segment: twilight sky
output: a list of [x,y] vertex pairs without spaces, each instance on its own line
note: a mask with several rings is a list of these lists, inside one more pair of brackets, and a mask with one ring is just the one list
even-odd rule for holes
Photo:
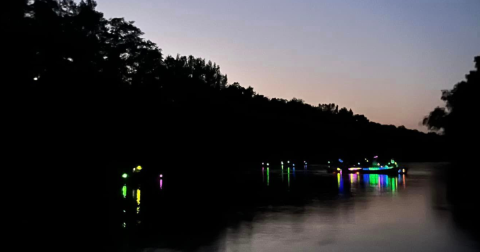
[[473,57],[480,54],[480,0],[220,0],[97,0],[98,10],[104,12],[106,17],[122,17],[135,22],[145,33],[145,38],[157,43],[165,55],[192,55],[216,62],[229,77],[229,83],[238,82],[243,86],[251,86],[259,93],[269,97],[300,98],[313,105],[320,103],[335,103],[342,107],[351,108],[356,114],[363,114],[370,120],[385,124],[404,125],[408,128],[426,130],[419,122],[435,107],[442,104],[440,97],[442,89],[449,89],[473,69]]

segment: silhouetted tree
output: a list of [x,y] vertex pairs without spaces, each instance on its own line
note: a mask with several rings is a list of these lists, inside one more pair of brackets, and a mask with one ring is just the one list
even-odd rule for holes
[[467,74],[465,80],[456,84],[452,90],[443,90],[441,99],[446,103],[445,107],[438,107],[434,110],[423,120],[423,124],[427,126],[430,130],[441,131],[446,135],[449,140],[450,145],[454,146],[455,157],[459,160],[470,154],[474,155],[473,151],[468,144],[471,140],[478,139],[477,115],[479,110],[478,100],[477,97],[479,93],[480,81],[480,55],[474,59],[476,69]]

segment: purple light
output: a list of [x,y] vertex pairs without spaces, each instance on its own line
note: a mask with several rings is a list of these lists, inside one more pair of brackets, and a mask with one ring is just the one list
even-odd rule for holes
[[378,158],[378,156],[374,156],[374,158]]
[[163,179],[160,179],[160,190],[164,189],[163,188]]
[[159,177],[162,178],[163,178],[163,174],[160,174]]

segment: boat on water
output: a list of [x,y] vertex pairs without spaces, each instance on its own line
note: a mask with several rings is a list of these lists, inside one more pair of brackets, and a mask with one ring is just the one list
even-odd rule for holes
[[334,172],[347,173],[355,173],[378,174],[406,174],[408,171],[408,169],[399,165],[396,161],[392,159],[389,161],[383,163],[379,162],[378,156],[375,156],[371,163],[367,158],[361,162],[354,163],[355,165],[345,162],[340,158],[336,168],[330,165],[329,170]]

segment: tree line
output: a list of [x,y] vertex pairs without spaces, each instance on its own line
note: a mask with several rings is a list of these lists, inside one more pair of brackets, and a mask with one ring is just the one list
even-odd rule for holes
[[[401,126],[381,125],[336,104],[319,104],[314,106],[296,98],[289,100],[269,97],[256,93],[252,87],[245,88],[236,82],[231,83],[216,63],[191,56],[165,56],[156,44],[144,38],[142,31],[131,22],[121,18],[106,19],[96,8],[95,0],[87,0],[77,3],[71,0],[8,0],[2,31],[6,36],[4,78],[3,88],[7,94],[10,125],[17,139],[11,148],[42,158],[63,152],[65,157],[92,156],[108,160],[151,160],[156,163],[160,159],[171,164],[181,162],[196,163],[192,160],[213,160],[217,163],[291,159],[306,159],[323,162],[332,158],[352,158],[381,155],[403,160],[441,160],[446,158],[443,137],[434,133],[427,134]],[[434,116],[425,123],[436,127]],[[46,148],[45,142],[55,147]]]

